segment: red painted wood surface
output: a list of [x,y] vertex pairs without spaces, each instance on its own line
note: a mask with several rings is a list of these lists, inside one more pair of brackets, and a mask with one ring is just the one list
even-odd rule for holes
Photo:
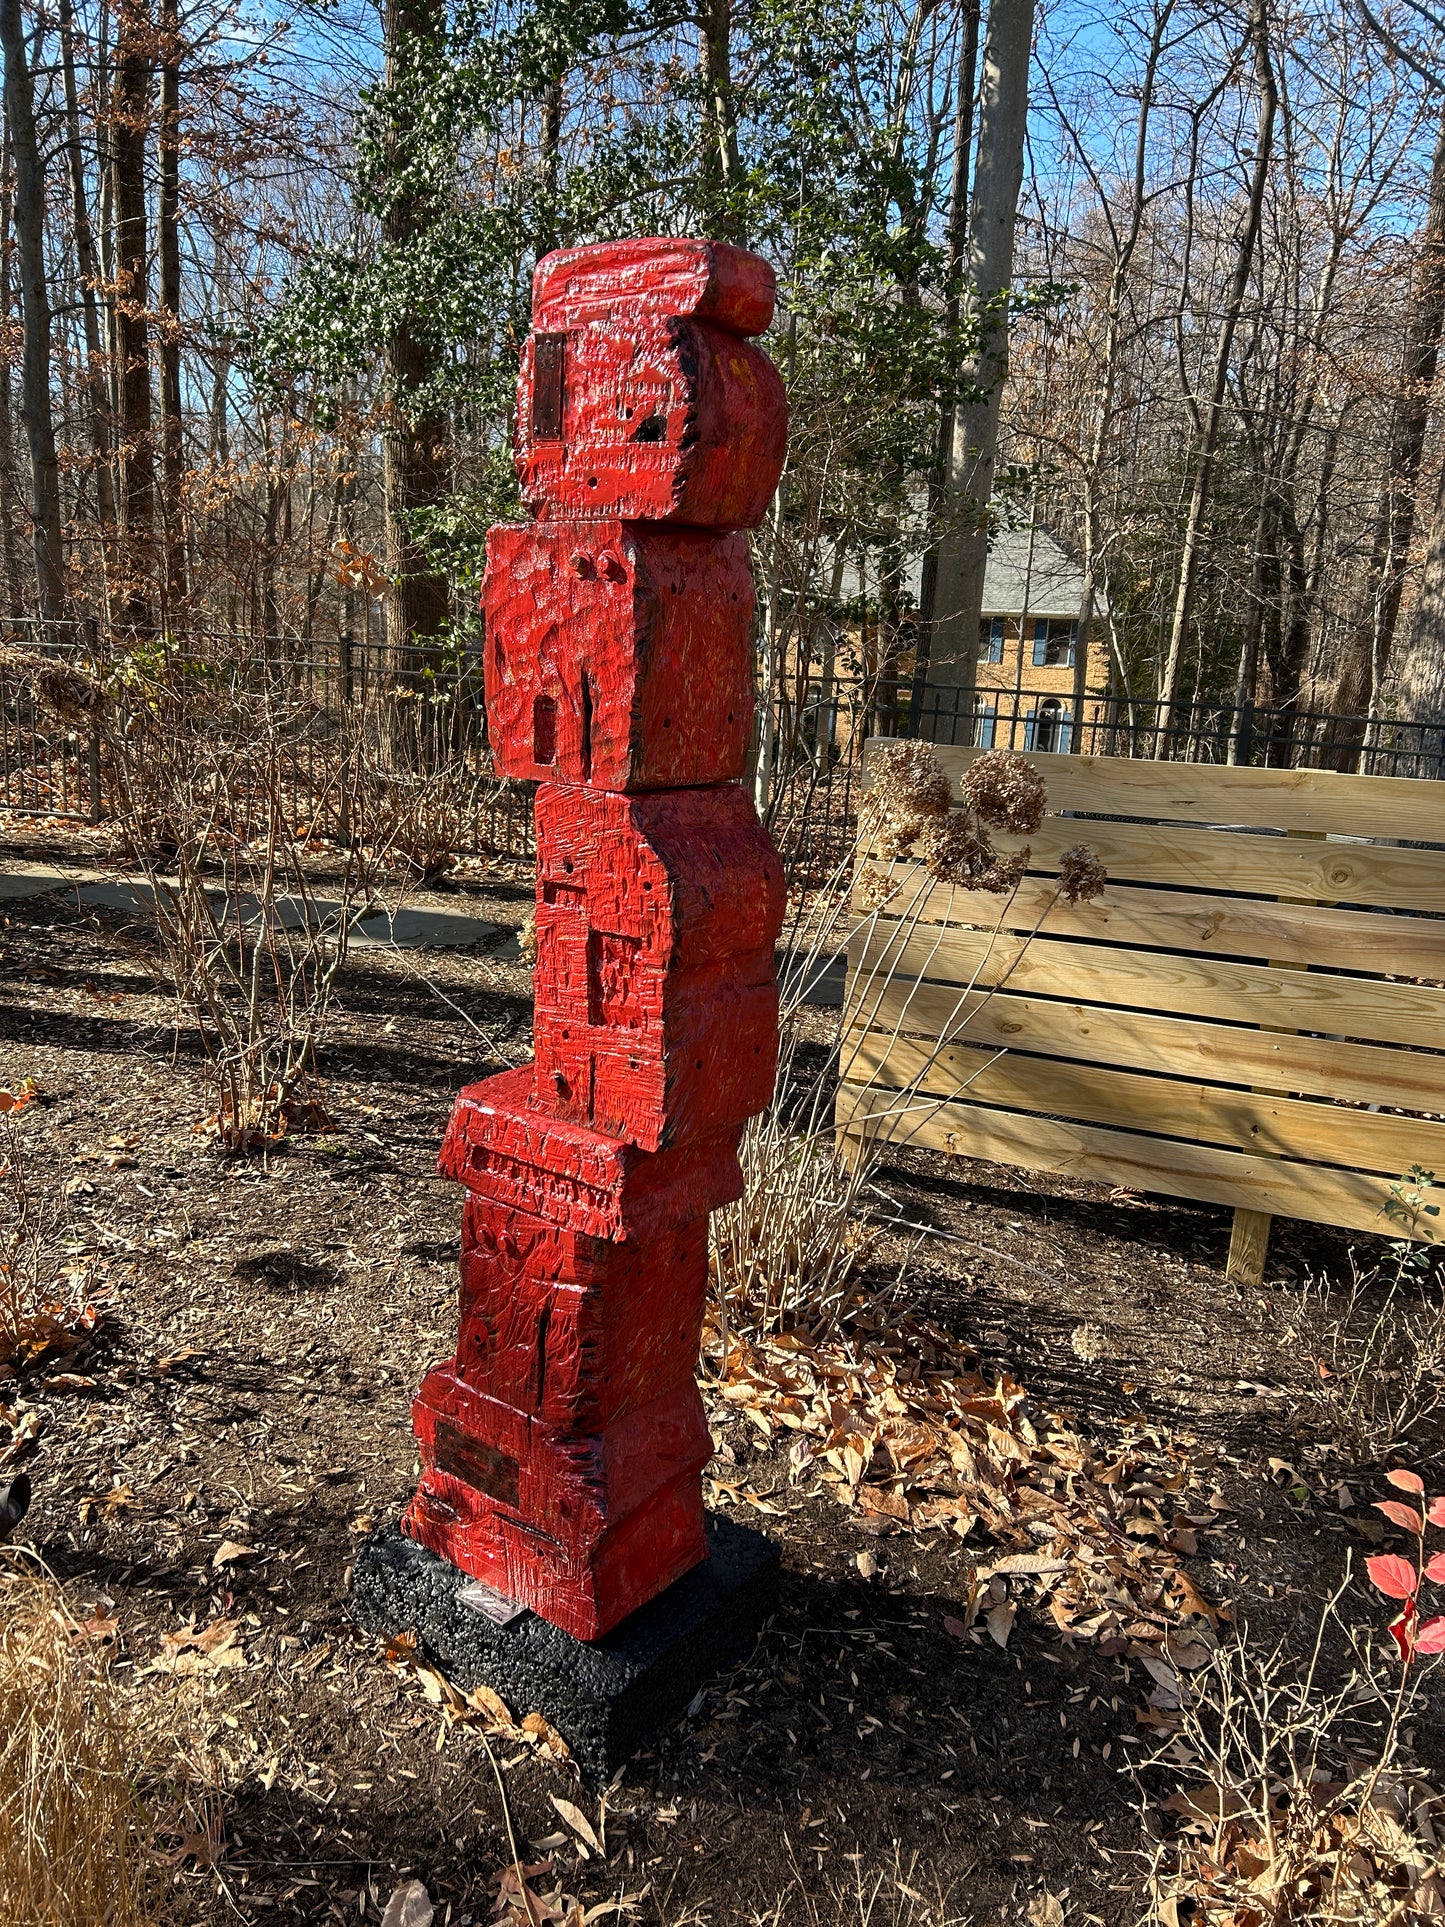
[[[518,394],[516,456],[522,496],[530,512],[544,519],[613,517],[721,528],[748,528],[762,520],[780,477],[786,444],[786,403],[781,377],[766,355],[751,343],[706,323],[670,319],[586,326],[556,337],[531,335],[524,350]],[[560,341],[560,407],[554,416],[548,384],[537,385],[539,344]]]
[[593,1432],[692,1378],[697,1359],[707,1282],[707,1218],[700,1217],[650,1238],[619,1243],[590,1237],[470,1195],[464,1213],[456,1374],[475,1389],[557,1427]]
[[533,327],[540,332],[566,331],[595,321],[630,325],[642,317],[678,317],[705,321],[745,337],[763,334],[773,317],[777,286],[771,266],[756,255],[722,241],[646,238],[559,250],[545,257],[534,272],[532,293]]
[[653,1157],[612,1136],[537,1108],[533,1100],[533,1066],[529,1064],[463,1089],[455,1103],[439,1159],[439,1171],[494,1202],[600,1239],[639,1240],[702,1216],[742,1195],[742,1176],[737,1156],[738,1130],[689,1140]]
[[653,1152],[725,1127],[739,1127],[770,1100],[777,1058],[777,986],[774,951],[785,905],[781,864],[743,789],[732,786],[625,797],[576,788],[544,787],[536,800],[538,884],[534,1038],[537,1104]]
[[742,775],[754,716],[750,638],[754,596],[745,537],[608,519],[583,527],[573,522],[499,526],[490,532],[484,593],[486,709],[495,765],[501,775],[526,780],[559,780],[618,792],[729,782]]
[[485,592],[487,710],[497,768],[539,781],[535,1062],[466,1088],[455,1103],[439,1164],[466,1188],[457,1354],[428,1373],[412,1407],[424,1472],[402,1525],[432,1550],[583,1639],[598,1638],[706,1555],[699,1477],[712,1449],[694,1377],[707,1282],[707,1214],[741,1195],[739,1131],[770,1100],[778,1045],[774,950],[785,906],[782,868],[737,777],[751,728],[750,589],[742,530],[761,520],[781,470],[787,427],[782,383],[765,355],[742,337],[763,331],[773,311],[773,275],[765,263],[723,243],[648,239],[564,251],[539,263],[519,397],[517,468],[534,523],[491,531]]

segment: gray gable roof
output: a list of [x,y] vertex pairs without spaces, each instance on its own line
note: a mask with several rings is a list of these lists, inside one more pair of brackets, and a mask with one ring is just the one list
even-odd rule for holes
[[[1035,616],[1077,619],[1080,610],[1083,586],[1083,570],[1044,527],[998,528],[990,547],[985,578],[982,611],[985,616]],[[1096,613],[1103,614],[1103,592],[1096,590]]]

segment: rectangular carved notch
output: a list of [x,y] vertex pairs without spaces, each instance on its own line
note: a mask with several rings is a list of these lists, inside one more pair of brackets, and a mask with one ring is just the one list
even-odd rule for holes
[[535,336],[533,376],[532,421],[531,426],[533,442],[563,440],[564,383],[566,335],[562,333],[540,333]]
[[519,1501],[519,1462],[492,1446],[470,1437],[443,1421],[437,1423],[435,1431],[435,1457],[437,1469],[459,1479],[502,1503],[515,1507]]

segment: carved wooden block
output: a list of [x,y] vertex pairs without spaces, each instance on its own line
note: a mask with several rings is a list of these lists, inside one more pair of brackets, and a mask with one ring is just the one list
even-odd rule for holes
[[700,1398],[692,1379],[593,1434],[560,1430],[469,1389],[448,1362],[427,1374],[412,1407],[423,1464],[421,1484],[403,1519],[403,1528],[435,1552],[582,1639],[595,1639],[705,1555],[699,1476],[713,1449]]
[[464,1214],[456,1374],[470,1387],[557,1427],[593,1432],[692,1378],[697,1360],[708,1277],[708,1222],[702,1217],[651,1238],[621,1244],[593,1238],[469,1195]]
[[618,792],[732,781],[743,773],[753,716],[751,630],[754,596],[745,537],[605,519],[593,524],[553,523],[495,527],[489,534],[484,600],[486,617],[485,682],[489,737],[498,773],[523,780],[560,780]]
[[759,256],[727,243],[707,240],[644,238],[559,250],[541,259],[534,272],[532,288],[532,325],[539,331],[567,331],[596,321],[632,325],[642,317],[677,317],[704,321],[746,337],[764,333],[773,316],[777,284],[771,266]]
[[742,1195],[737,1129],[685,1142],[653,1157],[614,1137],[537,1109],[533,1102],[533,1067],[529,1064],[463,1089],[454,1106],[439,1159],[439,1170],[480,1196],[589,1236],[621,1242],[643,1240],[705,1215]]
[[525,346],[518,395],[516,458],[523,498],[532,513],[546,519],[615,517],[729,529],[752,528],[762,521],[780,476],[786,447],[787,403],[780,375],[762,350],[716,326],[684,319],[643,319],[633,323],[593,324],[565,333],[531,334]]
[[763,517],[782,471],[787,411],[779,373],[751,341],[773,314],[773,273],[760,259],[720,243],[650,239],[564,251],[539,262],[519,393],[516,464],[533,524],[491,531],[485,592],[487,713],[497,768],[535,781],[538,860],[535,1062],[465,1089],[456,1102],[438,1163],[467,1188],[458,1352],[427,1375],[413,1408],[424,1473],[402,1527],[434,1552],[583,1639],[596,1639],[706,1556],[699,1478],[711,1445],[694,1377],[706,1288],[708,1213],[741,1196],[740,1128],[771,1100],[777,1049],[775,947],[786,903],[781,863],[740,787],[751,721],[751,590],[742,536]]
[[537,1104],[655,1152],[718,1128],[736,1128],[770,1101],[777,1054],[777,988],[774,951],[785,905],[781,864],[744,791],[736,787],[659,792],[633,798],[549,785],[537,795],[538,892],[534,1038]]

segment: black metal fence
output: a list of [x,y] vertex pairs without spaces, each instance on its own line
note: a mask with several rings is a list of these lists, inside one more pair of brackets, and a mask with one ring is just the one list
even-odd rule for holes
[[[817,888],[845,864],[853,842],[863,745],[870,735],[915,735],[925,741],[1258,766],[1356,768],[1368,774],[1445,778],[1445,730],[1443,726],[1338,717],[1321,712],[1195,703],[1171,705],[1114,696],[1089,698],[1077,726],[1067,701],[1025,691],[881,690],[861,678],[795,671],[760,710],[754,793],[796,884]],[[531,786],[496,778],[487,749],[480,644],[393,649],[378,637],[248,637],[194,633],[141,646],[202,664],[207,673],[240,678],[278,677],[315,714],[338,721],[386,691],[383,753],[392,759],[400,781],[444,774],[450,833],[460,851],[525,859],[532,854]],[[94,630],[14,623],[0,630],[0,809],[32,815],[103,820],[108,807],[99,741],[86,725],[67,726],[37,694],[26,665],[37,657],[105,659]],[[296,808],[327,833],[343,826],[328,819],[324,729],[304,731],[291,772]]]
[[918,703],[916,728],[905,701],[894,733],[942,744],[963,744],[1258,767],[1353,769],[1365,774],[1445,779],[1445,725],[1341,716],[1322,711],[1196,702],[1172,704],[1110,695],[1087,698],[1082,723],[1076,728],[1069,700],[1021,690],[998,691],[927,688]]

